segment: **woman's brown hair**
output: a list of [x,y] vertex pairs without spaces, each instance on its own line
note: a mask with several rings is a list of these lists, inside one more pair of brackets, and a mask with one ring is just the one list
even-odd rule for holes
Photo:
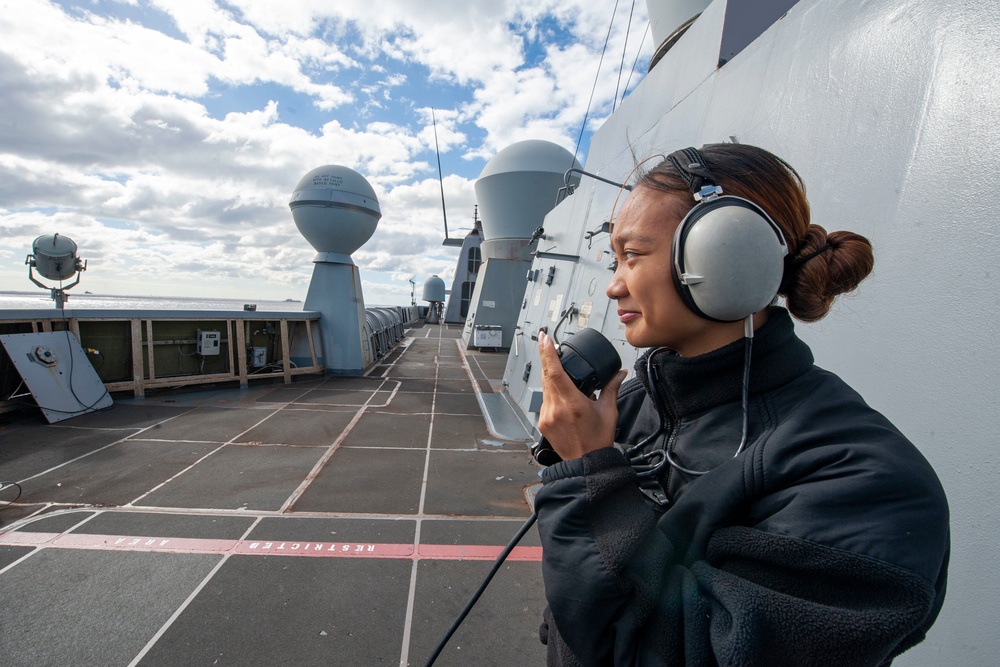
[[[810,223],[810,209],[801,177],[788,163],[764,149],[746,144],[710,144],[699,149],[716,182],[726,194],[747,199],[762,208],[783,232],[788,248],[783,280],[778,292],[785,300],[789,312],[798,319],[808,322],[818,321],[827,314],[836,296],[853,290],[871,272],[874,262],[871,245],[867,238],[849,231],[826,232],[823,227]],[[670,162],[665,159],[639,175],[636,185],[676,195],[677,209],[672,212],[682,217],[694,207],[695,202],[687,185]]]

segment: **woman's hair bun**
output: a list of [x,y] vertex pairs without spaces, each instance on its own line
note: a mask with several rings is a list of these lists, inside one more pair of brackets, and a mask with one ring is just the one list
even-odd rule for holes
[[871,244],[864,236],[849,231],[837,231],[829,234],[819,225],[810,224],[805,237],[786,266],[786,275],[781,292],[792,315],[801,320],[811,322],[821,319],[827,314],[834,299],[839,295],[854,290],[872,270],[874,261]]

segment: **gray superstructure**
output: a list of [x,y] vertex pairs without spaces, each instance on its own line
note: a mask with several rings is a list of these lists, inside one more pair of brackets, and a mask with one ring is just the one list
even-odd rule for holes
[[[994,342],[1000,323],[994,252],[1000,191],[992,185],[1000,168],[996,147],[1000,138],[1000,6],[990,0],[946,4],[890,0],[856,3],[834,0],[762,3],[752,18],[740,4],[715,0],[691,23],[668,2],[649,0],[650,17],[671,16],[674,23],[653,24],[657,39],[663,41],[653,69],[593,137],[584,169],[611,181],[626,181],[640,160],[687,146],[730,140],[763,146],[788,160],[804,176],[815,222],[830,231],[848,229],[868,236],[874,244],[877,266],[856,297],[843,298],[823,322],[798,327],[799,334],[812,345],[819,365],[839,373],[909,436],[938,470],[953,507],[954,549],[947,602],[927,641],[896,660],[899,665],[994,664],[1000,643],[991,625],[999,610],[1000,578],[991,562],[998,547],[997,486],[990,480],[1000,464],[996,442],[1000,419],[996,404],[1000,355]],[[545,237],[535,249],[504,377],[506,393],[527,420],[534,423],[541,398],[537,348],[530,336],[544,325],[561,340],[585,325],[600,330],[616,344],[628,369],[638,352],[626,343],[615,305],[605,297],[611,259],[606,228],[620,189],[584,176],[578,189],[544,218]]]

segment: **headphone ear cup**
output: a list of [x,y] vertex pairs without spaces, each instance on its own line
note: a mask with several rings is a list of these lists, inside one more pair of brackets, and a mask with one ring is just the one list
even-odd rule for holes
[[673,278],[682,299],[696,314],[714,321],[729,322],[741,320],[769,305],[776,295],[782,279],[787,248],[781,231],[763,210],[751,202],[735,196],[723,196],[704,201],[695,206],[678,226],[673,239]]
[[[689,288],[681,279],[681,272],[678,268],[677,259],[673,259],[671,272],[673,283],[684,304],[692,311],[698,315],[713,320],[701,310],[695,301]],[[685,227],[690,217],[690,213],[680,224],[674,234],[672,245],[672,257],[676,258],[679,253],[683,253],[684,244],[682,231]]]

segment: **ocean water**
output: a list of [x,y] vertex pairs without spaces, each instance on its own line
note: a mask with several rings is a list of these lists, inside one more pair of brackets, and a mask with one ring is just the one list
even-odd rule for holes
[[[65,306],[66,309],[78,310],[87,309],[141,309],[174,310],[244,310],[244,304],[256,304],[258,311],[273,311],[294,312],[303,310],[303,303],[299,301],[277,301],[217,298],[131,296],[70,293],[70,297]],[[0,310],[24,309],[55,310],[55,304],[47,292],[40,291],[36,293],[26,292],[0,291]]]

